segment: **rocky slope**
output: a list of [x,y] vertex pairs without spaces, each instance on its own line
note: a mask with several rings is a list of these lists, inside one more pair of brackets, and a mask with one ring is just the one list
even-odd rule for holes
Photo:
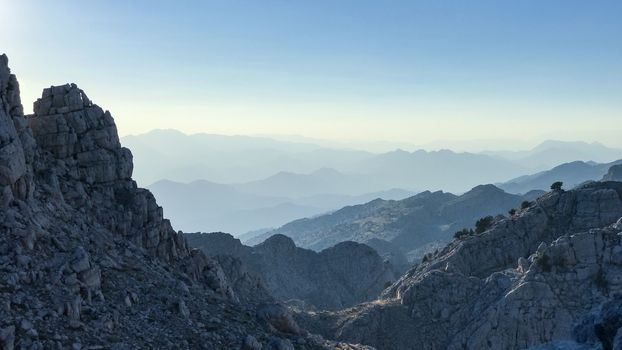
[[0,348],[5,349],[97,349],[162,348],[249,349],[274,348],[320,348],[341,346],[310,335],[298,327],[283,307],[260,299],[242,302],[218,263],[199,251],[189,249],[182,234],[174,231],[149,191],[139,188],[131,178],[133,165],[130,150],[121,147],[112,116],[89,100],[83,91],[73,84],[47,88],[34,105],[34,115],[24,117],[16,77],[9,72],[7,56],[0,57]]
[[[364,243],[374,240],[382,240],[393,246],[392,250],[397,250],[409,255],[410,261],[419,261],[427,251],[436,249],[440,243],[444,244],[451,239],[455,232],[465,227],[471,227],[479,218],[489,215],[505,214],[510,209],[518,206],[525,200],[533,199],[533,195],[523,196],[508,194],[492,185],[480,185],[460,196],[440,191],[434,192],[427,191],[399,201],[374,200],[366,204],[346,207],[333,213],[313,218],[294,221],[276,230],[250,240],[246,244],[255,244],[269,236],[277,233],[291,237],[299,246],[316,250],[321,250],[343,241],[354,241]],[[379,246],[377,241],[372,245]]]
[[618,164],[610,167],[607,173],[603,176],[602,181],[622,181],[622,164]]
[[353,242],[344,242],[319,252],[296,247],[292,239],[282,235],[275,235],[255,247],[245,246],[237,239],[226,233],[197,233],[185,235],[190,245],[201,249],[208,254],[214,256],[226,266],[231,257],[239,259],[241,264],[251,273],[241,280],[230,276],[230,280],[250,285],[249,280],[262,285],[276,298],[305,308],[336,309],[347,307],[377,298],[385,287],[395,281],[398,277],[390,263],[386,262],[371,248],[365,245]]
[[622,182],[594,182],[566,192],[560,191],[548,193],[510,218],[498,220],[484,233],[455,240],[428,261],[410,271],[384,292],[381,300],[334,313],[300,314],[300,319],[315,330],[333,338],[366,343],[381,349],[411,349],[415,343],[420,349],[522,349],[531,347],[548,348],[595,348],[612,349],[622,347],[622,304],[619,298],[622,286]]

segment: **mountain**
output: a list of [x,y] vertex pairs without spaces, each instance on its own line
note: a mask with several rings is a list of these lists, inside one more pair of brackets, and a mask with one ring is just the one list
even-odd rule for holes
[[482,152],[485,154],[493,155],[507,159],[527,168],[537,171],[542,171],[553,167],[563,163],[578,161],[604,163],[608,163],[622,158],[622,149],[616,149],[607,147],[597,142],[590,143],[577,141],[575,142],[548,140],[527,151],[507,152]]
[[[264,181],[238,185],[225,185],[202,180],[189,183],[182,183],[166,180],[159,181],[148,187],[164,206],[166,215],[172,219],[178,229],[186,231],[225,230],[240,234],[256,229],[278,227],[288,222],[301,217],[310,217],[328,212],[347,205],[363,203],[375,198],[400,199],[407,197],[413,193],[405,190],[395,189],[352,196],[345,194],[318,194],[326,183],[326,190],[339,190],[334,188],[325,173],[339,174],[330,170],[322,170],[309,175],[288,174],[284,178],[279,176],[269,178]],[[268,193],[272,190],[286,196],[272,196]],[[295,195],[314,194],[308,197],[295,197]]]
[[296,319],[308,328],[329,338],[370,345],[380,349],[404,350],[413,348],[413,344],[422,349],[615,349],[619,347],[622,328],[622,300],[619,296],[622,291],[622,237],[618,234],[622,229],[622,184],[618,182],[593,182],[569,191],[555,191],[548,193],[509,218],[497,218],[484,232],[458,238],[403,275],[401,279],[384,291],[380,300],[337,312],[309,313],[299,312]]
[[261,195],[265,195],[280,196],[292,198],[306,197],[327,194],[350,195],[358,195],[373,190],[377,191],[383,187],[379,184],[374,184],[369,181],[359,179],[358,177],[345,175],[336,170],[328,168],[322,168],[308,174],[299,174],[287,172],[280,172],[265,179],[242,184],[238,184],[234,185],[238,190],[249,193]]
[[576,161],[562,164],[551,169],[534,174],[519,177],[497,185],[501,188],[510,193],[525,193],[531,190],[548,190],[553,182],[560,181],[564,183],[565,188],[572,188],[586,181],[596,181],[601,179],[612,165],[622,164],[622,160],[618,160],[613,162],[600,164],[591,162]]
[[[533,170],[530,166],[522,165],[513,158],[509,160],[495,154],[458,153],[449,150],[431,151],[420,150],[413,152],[398,150],[382,153],[374,153],[342,148],[326,148],[313,143],[282,141],[262,137],[230,136],[203,134],[187,135],[174,130],[155,130],[145,134],[123,137],[122,141],[133,149],[136,160],[136,175],[139,182],[146,186],[162,179],[185,183],[201,180],[241,186],[253,193],[272,196],[289,196],[294,190],[311,192],[317,186],[333,189],[339,194],[357,195],[397,187],[411,190],[425,188],[435,190],[440,189],[457,193],[466,191],[478,184],[502,182]],[[323,190],[323,194],[334,192]]]
[[[232,186],[213,183],[206,181],[197,181],[187,184],[161,180],[148,187],[164,206],[166,215],[174,221],[177,228],[184,230],[217,229],[227,229],[233,232],[243,233],[258,228],[274,226],[302,216],[313,215],[324,211],[327,209],[293,204],[288,198],[261,196],[240,192]],[[240,217],[246,217],[243,221],[239,220]]]
[[410,188],[424,188],[432,190],[441,190],[453,192],[463,192],[479,184],[499,182],[499,179],[509,179],[520,173],[524,173],[526,169],[509,161],[485,155],[469,153],[458,153],[447,150],[435,151],[430,152],[422,150],[411,152],[398,150],[378,155],[363,160],[354,165],[351,172],[359,176],[372,178],[391,187]]
[[610,167],[607,173],[603,176],[602,181],[618,181],[622,182],[622,164],[618,164]]
[[492,185],[481,185],[460,196],[440,191],[434,192],[427,191],[399,201],[377,199],[365,204],[345,207],[332,213],[311,218],[297,220],[246,241],[247,244],[256,244],[274,234],[282,234],[292,238],[301,247],[320,250],[344,241],[354,241],[364,243],[374,239],[378,239],[389,242],[405,254],[409,254],[411,261],[421,258],[424,252],[419,249],[431,243],[434,245],[449,240],[456,231],[465,227],[471,227],[481,217],[506,213],[510,209],[516,207],[527,198],[522,196],[509,194]]
[[189,245],[199,248],[210,256],[215,256],[217,260],[226,259],[230,256],[240,259],[243,265],[261,281],[272,295],[282,301],[302,301],[306,308],[335,309],[352,306],[358,303],[375,299],[386,286],[397,279],[391,265],[383,260],[372,248],[362,244],[351,242],[344,242],[318,252],[296,247],[291,239],[282,235],[274,235],[255,247],[244,246],[239,240],[228,234],[222,233],[195,233],[186,235]]
[[191,182],[197,180],[207,180],[226,184],[250,182],[271,176],[280,172],[308,173],[324,167],[333,168],[339,165],[348,164],[370,156],[368,152],[356,151],[344,149],[327,149],[311,143],[280,141],[262,137],[217,135],[203,133],[188,135],[175,130],[154,130],[145,134],[125,136],[120,140],[126,145],[131,148],[136,159],[136,174],[138,182],[146,186],[162,179],[167,179],[178,182]]
[[[244,273],[234,259],[223,265],[198,250],[190,250],[182,233],[174,231],[150,192],[137,186],[132,179],[132,153],[120,144],[113,116],[95,104],[74,84],[48,87],[34,104],[34,114],[24,117],[17,80],[9,71],[7,56],[0,55],[0,306],[0,348],[5,349],[135,349],[176,348],[182,349],[281,348],[328,349],[359,346],[342,345],[313,336],[296,324],[289,311]],[[225,273],[239,277],[233,285],[226,277]]]

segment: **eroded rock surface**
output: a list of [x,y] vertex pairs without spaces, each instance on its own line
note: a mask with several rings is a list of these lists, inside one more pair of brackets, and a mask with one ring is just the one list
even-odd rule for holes
[[260,300],[239,300],[245,290],[236,291],[219,263],[198,250],[189,249],[183,234],[174,230],[149,191],[139,188],[132,179],[132,153],[120,145],[115,124],[111,114],[92,103],[83,91],[72,84],[47,88],[35,103],[33,115],[24,117],[16,77],[10,73],[6,56],[0,58],[0,348],[5,349],[129,349],[140,348],[269,349],[273,343],[295,344],[297,348],[319,349],[352,346],[330,342],[304,332],[290,333],[273,326],[288,316],[281,314],[259,314],[256,305]]
[[618,331],[617,321],[622,315],[618,296],[622,291],[622,184],[615,182],[594,182],[570,191],[554,191],[542,197],[510,218],[497,220],[487,232],[454,241],[428,261],[410,271],[384,293],[380,300],[343,311],[298,315],[301,322],[312,330],[332,338],[364,343],[383,349],[411,349],[415,343],[420,349],[520,349],[542,346],[557,348],[563,344],[574,344],[585,348],[598,347],[613,349],[608,345],[616,342]]

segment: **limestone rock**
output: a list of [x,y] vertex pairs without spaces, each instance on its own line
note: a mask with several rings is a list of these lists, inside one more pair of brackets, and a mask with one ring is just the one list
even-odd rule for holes
[[192,349],[221,349],[238,348],[247,335],[266,342],[277,333],[279,337],[305,338],[303,349],[333,348],[336,343],[269,329],[255,313],[256,305],[249,302],[240,303],[218,262],[197,250],[190,250],[182,233],[175,231],[150,192],[137,186],[132,178],[132,153],[120,145],[115,124],[111,114],[96,105],[74,84],[48,87],[34,106],[34,114],[24,117],[16,78],[9,71],[6,56],[1,55],[0,63],[0,348],[5,349],[94,349],[167,348]]
[[540,198],[531,206],[510,218],[498,220],[484,233],[455,240],[424,263],[414,268],[383,293],[382,300],[334,313],[311,314],[297,313],[297,319],[306,328],[332,338],[371,345],[381,349],[409,349],[416,343],[420,349],[480,349],[484,348],[517,349],[541,346],[561,347],[561,342],[570,340],[580,348],[611,348],[621,324],[622,307],[615,296],[622,293],[622,237],[617,223],[622,216],[622,184],[615,182],[593,182],[569,191],[551,192]]

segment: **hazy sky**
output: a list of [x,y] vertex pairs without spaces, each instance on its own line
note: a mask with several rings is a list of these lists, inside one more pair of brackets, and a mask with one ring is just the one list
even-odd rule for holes
[[204,132],[234,134],[291,134],[343,140],[383,140],[421,144],[446,139],[449,148],[460,140],[489,139],[493,147],[512,148],[504,139],[531,142],[546,138],[596,141],[622,148],[622,1],[523,0],[485,1],[364,1],[360,0],[202,1],[72,1],[0,0],[0,51],[7,53],[21,84],[23,101],[28,111],[44,86],[75,81],[95,102],[113,113],[121,134],[139,133],[155,128],[174,128],[187,132]]

